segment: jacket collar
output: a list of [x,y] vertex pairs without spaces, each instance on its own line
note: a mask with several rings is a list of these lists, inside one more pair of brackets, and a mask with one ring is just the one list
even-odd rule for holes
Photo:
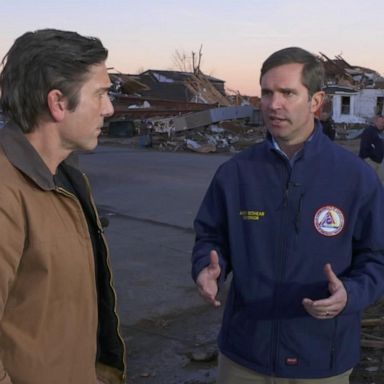
[[19,126],[9,122],[0,132],[0,144],[3,149],[6,156],[13,166],[20,170],[24,174],[34,181],[38,186],[44,190],[51,190],[55,189],[55,185],[52,174],[38,153],[25,137]]
[[[324,150],[322,146],[324,142],[326,137],[323,133],[323,129],[319,120],[315,119],[314,123],[315,123],[314,129],[310,137],[305,142],[303,148],[299,152],[303,157],[308,156],[316,155],[319,151]],[[268,131],[267,135],[267,139],[268,147],[275,152],[278,151],[273,143],[273,139],[272,135]]]

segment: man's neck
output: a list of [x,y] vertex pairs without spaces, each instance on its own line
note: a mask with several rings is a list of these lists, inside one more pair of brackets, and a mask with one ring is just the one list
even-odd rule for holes
[[56,131],[51,127],[45,126],[41,126],[43,127],[38,127],[30,133],[25,134],[26,138],[38,153],[52,174],[53,175],[55,174],[58,166],[61,162],[69,156],[70,152],[63,149],[59,144],[60,142],[57,137],[55,133]]
[[295,141],[288,139],[285,140],[281,138],[274,138],[274,139],[277,143],[281,151],[283,151],[290,160],[299,150],[303,148],[306,141],[311,138],[315,131],[315,124],[313,123],[302,135],[301,137],[297,137]]
[[290,144],[286,145],[282,142],[277,141],[278,144],[281,150],[285,153],[288,158],[289,159],[290,159],[304,146],[304,142],[298,143],[299,144],[288,145]]

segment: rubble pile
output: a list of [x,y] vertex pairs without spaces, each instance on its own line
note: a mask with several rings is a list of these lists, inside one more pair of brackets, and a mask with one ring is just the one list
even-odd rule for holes
[[221,93],[209,80],[201,71],[196,71],[195,73],[191,74],[191,76],[185,80],[184,84],[191,92],[194,96],[195,99],[205,103],[211,104],[216,103],[223,106],[227,106],[231,105],[231,103],[226,96]]
[[201,153],[214,153],[237,152],[255,143],[262,141],[265,136],[265,127],[250,126],[238,120],[237,121],[225,122],[215,125],[210,125],[206,127],[187,130],[188,131],[173,132],[171,135],[159,133],[153,133],[151,143],[152,148],[164,151],[189,151]]
[[363,317],[361,331],[361,343],[362,349],[361,360],[354,370],[351,377],[351,383],[371,384],[372,383],[380,384],[384,383],[384,335],[383,331],[384,321],[384,300],[380,300],[374,305],[373,305],[366,310]]

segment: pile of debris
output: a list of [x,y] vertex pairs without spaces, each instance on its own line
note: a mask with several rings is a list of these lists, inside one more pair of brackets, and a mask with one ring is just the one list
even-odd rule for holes
[[227,106],[231,105],[231,103],[226,96],[221,93],[211,82],[207,76],[203,74],[200,70],[196,70],[191,76],[184,81],[185,85],[191,92],[194,96],[195,100],[209,104],[217,103],[222,106]]
[[264,139],[265,135],[265,128],[258,126],[250,126],[239,120],[227,122],[222,122],[218,124],[213,124],[206,127],[174,132],[170,135],[162,133],[152,133],[151,138],[148,144],[155,149],[163,151],[191,151],[201,153],[223,153],[228,152],[232,153],[240,151],[245,148]]
[[359,363],[355,368],[351,377],[351,383],[371,384],[375,383],[377,384],[384,383],[384,316],[384,300],[382,300],[377,303],[366,310],[362,321],[361,338],[362,355]]

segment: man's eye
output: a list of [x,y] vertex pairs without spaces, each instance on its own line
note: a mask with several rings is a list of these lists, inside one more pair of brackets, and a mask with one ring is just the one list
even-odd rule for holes
[[283,93],[283,95],[288,97],[293,95],[294,94],[293,91],[289,90],[284,90]]

